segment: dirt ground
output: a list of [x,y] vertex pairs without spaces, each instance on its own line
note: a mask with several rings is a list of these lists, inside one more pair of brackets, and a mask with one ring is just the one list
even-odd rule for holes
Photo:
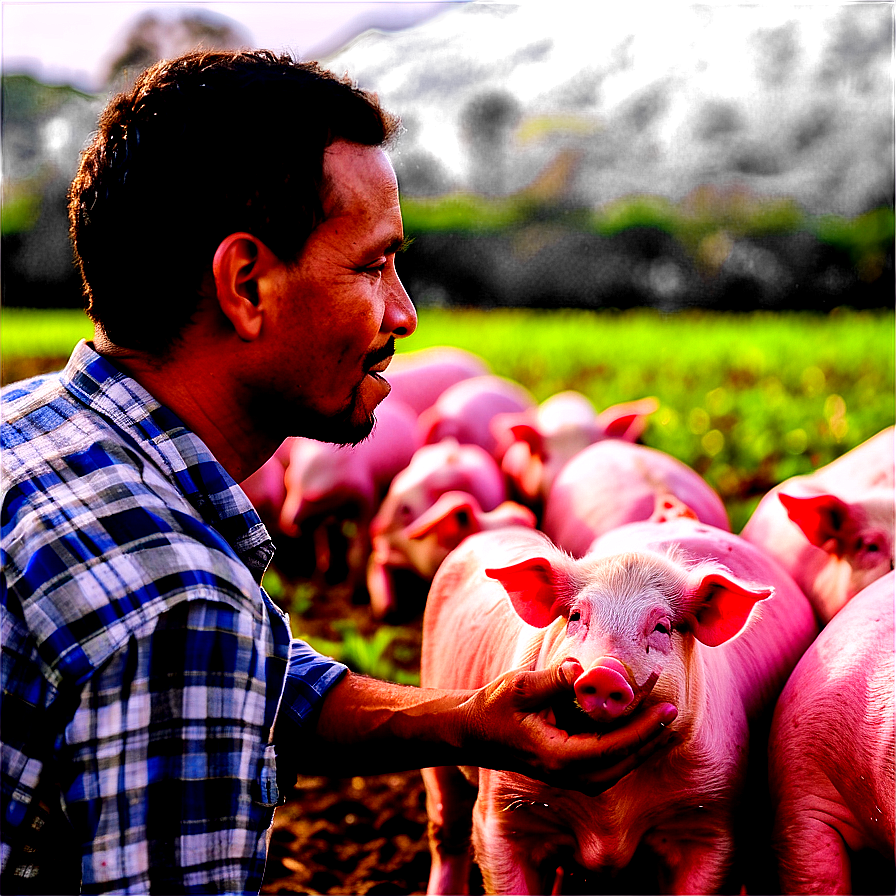
[[[378,776],[337,778],[300,777],[286,804],[276,812],[263,893],[272,894],[423,894],[426,890],[430,863],[426,832],[425,790],[419,770]],[[355,602],[346,586],[338,585],[327,589],[293,625],[294,631],[333,640],[339,639],[335,624],[350,619],[367,638],[377,629],[367,604]],[[419,615],[400,627],[400,640],[404,648],[400,665],[415,672],[419,667],[419,644],[421,621]]]

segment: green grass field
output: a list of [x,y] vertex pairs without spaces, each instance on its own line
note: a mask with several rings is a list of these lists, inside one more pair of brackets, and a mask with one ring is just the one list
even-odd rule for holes
[[[518,380],[540,400],[562,389],[578,389],[590,397],[598,409],[622,401],[653,395],[661,402],[643,438],[648,445],[665,450],[697,469],[721,493],[738,531],[763,492],[781,480],[823,465],[894,422],[894,315],[891,311],[863,312],[837,311],[829,315],[772,313],[736,314],[681,312],[669,316],[644,309],[627,313],[495,310],[421,309],[418,333],[397,345],[402,352],[445,343],[480,353],[498,374]],[[3,311],[1,349],[7,382],[22,359],[66,357],[78,338],[91,336],[91,324],[81,312],[33,312],[9,309]]]

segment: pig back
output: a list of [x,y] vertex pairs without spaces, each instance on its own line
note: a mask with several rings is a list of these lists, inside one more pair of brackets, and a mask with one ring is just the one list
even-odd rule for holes
[[598,536],[617,527],[650,518],[656,508],[657,500],[667,496],[675,497],[697,518],[719,528],[730,528],[726,509],[720,497],[698,473],[677,459],[656,449],[615,439],[594,443],[576,454],[558,473],[549,491],[545,507],[543,529],[556,545],[578,557],[583,556],[591,542]]
[[498,531],[477,533],[468,537],[444,560],[434,578],[427,600],[424,614],[421,659],[421,685],[425,687],[474,688],[486,684],[504,672],[521,664],[528,651],[543,638],[545,632],[526,625],[515,612],[502,585],[484,574],[485,567],[510,565],[548,550],[556,550],[541,533],[526,527],[511,526]]
[[809,601],[786,571],[776,562],[735,534],[695,520],[683,518],[661,523],[647,521],[632,523],[609,532],[594,541],[589,552],[608,553],[646,548],[662,551],[677,547],[689,559],[695,561],[715,560],[743,581],[775,588],[775,595],[755,606],[745,626],[737,636],[718,647],[702,648],[710,678],[720,683],[729,678],[742,697],[748,718],[754,718],[763,711],[770,709],[799,659],[814,640],[819,630]]
[[[894,781],[896,777],[896,714],[894,710],[894,576],[892,572],[864,589],[828,624],[797,665],[781,695],[775,713],[770,748],[773,792],[779,805],[775,829],[789,831],[786,841],[798,855],[812,824],[808,817],[826,816],[832,795],[847,811],[833,813],[834,822],[851,849],[870,847],[892,857],[896,824]],[[794,857],[783,847],[779,848],[786,862]],[[812,865],[811,855],[804,856],[807,864]]]

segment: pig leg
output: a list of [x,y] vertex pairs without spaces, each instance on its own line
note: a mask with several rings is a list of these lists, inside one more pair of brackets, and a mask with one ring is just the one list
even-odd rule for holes
[[421,773],[426,787],[426,801],[429,820],[428,830],[431,859],[431,868],[427,894],[465,894],[469,892],[469,880],[471,861],[471,837],[472,813],[476,792],[458,768],[454,767],[424,768]]
[[[537,835],[533,836],[531,831],[521,838],[507,837],[508,819],[498,817],[481,785],[479,798],[476,802],[473,815],[473,834],[474,854],[482,875],[483,885],[485,893],[527,896],[556,892],[557,876],[556,863],[546,862],[545,847],[552,842],[551,831],[534,822]],[[521,810],[513,815],[513,825],[528,829],[534,820]]]
[[777,806],[774,832],[775,850],[778,857],[781,892],[797,894],[820,894],[851,893],[851,875],[849,854],[843,834],[856,825],[833,784],[817,771],[810,787],[801,776],[798,787],[791,787],[780,794]]
[[660,858],[663,869],[660,875],[661,892],[677,894],[716,893],[723,885],[733,849],[731,838],[728,834],[715,830],[704,833],[699,829],[705,826],[698,823],[692,824],[690,833],[684,833],[679,825],[672,831],[656,830],[646,838],[650,846]]

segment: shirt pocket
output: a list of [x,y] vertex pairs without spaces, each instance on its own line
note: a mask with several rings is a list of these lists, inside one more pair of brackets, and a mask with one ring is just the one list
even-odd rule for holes
[[269,810],[272,818],[274,808],[286,802],[285,796],[282,796],[277,780],[277,761],[275,744],[268,744],[264,749],[259,764],[256,793],[256,802]]

